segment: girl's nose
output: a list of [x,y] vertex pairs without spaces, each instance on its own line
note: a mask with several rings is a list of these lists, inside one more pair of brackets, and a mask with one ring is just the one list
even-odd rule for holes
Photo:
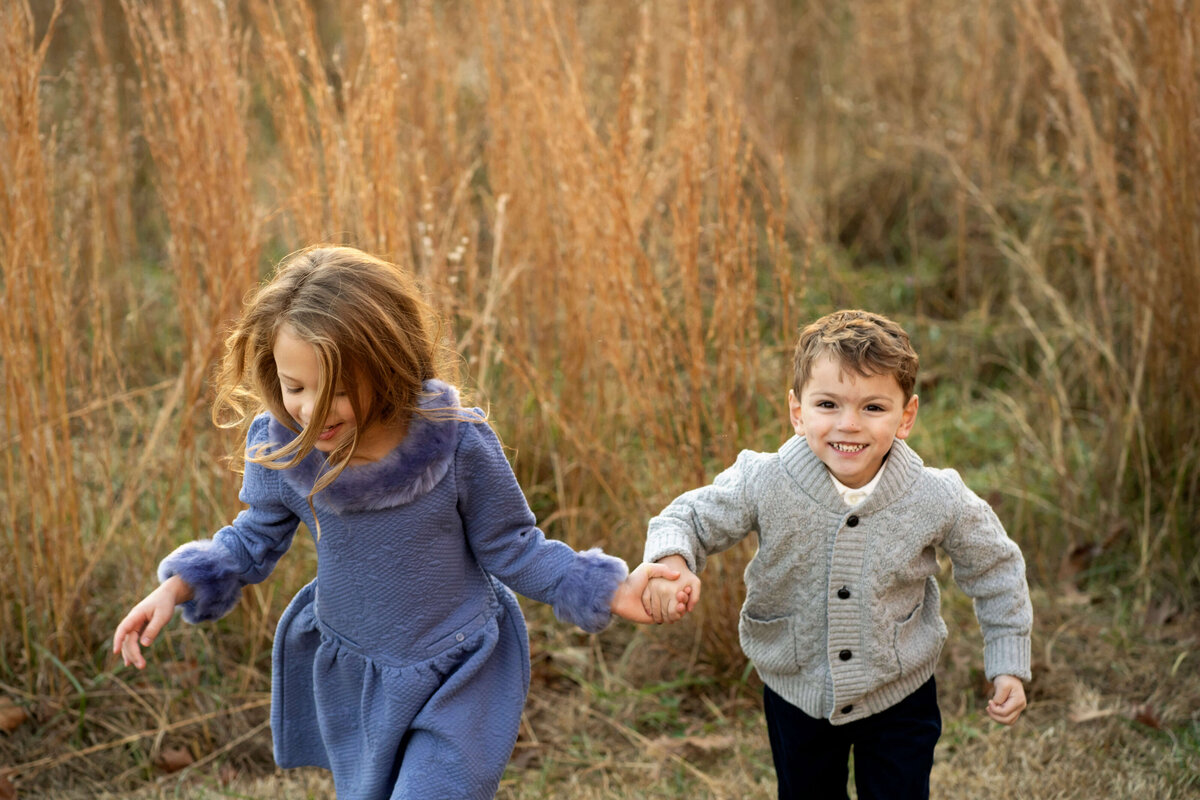
[[314,405],[313,399],[309,397],[306,397],[301,401],[299,410],[300,414],[300,422],[306,426],[310,423]]

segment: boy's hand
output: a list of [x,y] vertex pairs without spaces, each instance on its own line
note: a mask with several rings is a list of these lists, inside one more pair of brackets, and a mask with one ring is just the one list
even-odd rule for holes
[[643,607],[642,598],[643,593],[652,579],[676,580],[679,576],[679,572],[666,565],[651,563],[642,563],[618,586],[611,603],[611,609],[614,614],[636,623],[650,623],[654,621]]
[[1020,679],[1010,675],[997,675],[993,682],[995,692],[987,707],[987,713],[994,720],[1005,725],[1011,725],[1018,719],[1027,704],[1023,684]]
[[673,555],[662,558],[658,563],[676,570],[680,574],[677,579],[671,580],[656,578],[650,581],[642,595],[642,602],[646,613],[658,624],[678,622],[687,613],[694,609],[700,594],[700,579],[688,568],[686,560],[682,556]]
[[112,653],[122,655],[125,666],[132,664],[142,670],[147,664],[139,649],[139,635],[141,646],[149,646],[172,616],[176,605],[192,598],[191,588],[177,576],[172,576],[136,605],[119,624],[114,634]]

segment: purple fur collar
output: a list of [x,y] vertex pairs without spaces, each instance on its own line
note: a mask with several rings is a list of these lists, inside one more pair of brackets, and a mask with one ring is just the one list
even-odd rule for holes
[[[428,492],[444,477],[451,465],[458,442],[458,418],[432,420],[414,414],[405,439],[385,457],[375,462],[347,467],[335,481],[312,498],[314,503],[338,513],[378,510],[406,504]],[[281,472],[286,483],[306,498],[327,463],[324,455],[315,450],[294,467]],[[421,409],[459,409],[459,397],[456,388],[437,380],[431,380],[424,383],[424,395],[418,404]],[[297,435],[272,417],[268,426],[268,438],[272,443],[287,444]]]

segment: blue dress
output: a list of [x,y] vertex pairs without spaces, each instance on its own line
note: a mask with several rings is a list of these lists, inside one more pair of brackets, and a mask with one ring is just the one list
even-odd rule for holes
[[[558,617],[594,633],[609,624],[611,596],[627,572],[624,562],[595,550],[580,552],[542,535],[492,429],[485,423],[460,413],[457,418],[415,417],[404,441],[383,460],[348,468],[314,499],[320,524],[316,578],[294,597],[280,620],[274,641],[271,722],[276,760],[281,767],[316,766],[331,769],[339,800],[493,798],[514,745],[529,684],[529,648],[523,616],[510,588],[530,598],[552,604]],[[317,530],[306,496],[326,462],[316,450],[294,468],[278,471],[247,462],[240,499],[249,507],[211,539],[184,544],[161,562],[159,579],[179,574],[196,594],[182,609],[189,623],[221,617],[237,603],[243,585],[264,580],[288,548],[300,521]],[[252,422],[247,447],[286,443],[296,435],[266,414]],[[429,381],[424,408],[458,408],[457,392],[441,382]]]

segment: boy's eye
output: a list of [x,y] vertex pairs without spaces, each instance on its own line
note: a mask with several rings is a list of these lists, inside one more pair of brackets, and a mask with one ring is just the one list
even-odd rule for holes
[[824,400],[816,402],[817,408],[830,409],[835,408],[835,404],[829,400]]
[[866,407],[866,411],[873,412],[881,412],[886,410],[884,408],[876,404],[871,404]]

